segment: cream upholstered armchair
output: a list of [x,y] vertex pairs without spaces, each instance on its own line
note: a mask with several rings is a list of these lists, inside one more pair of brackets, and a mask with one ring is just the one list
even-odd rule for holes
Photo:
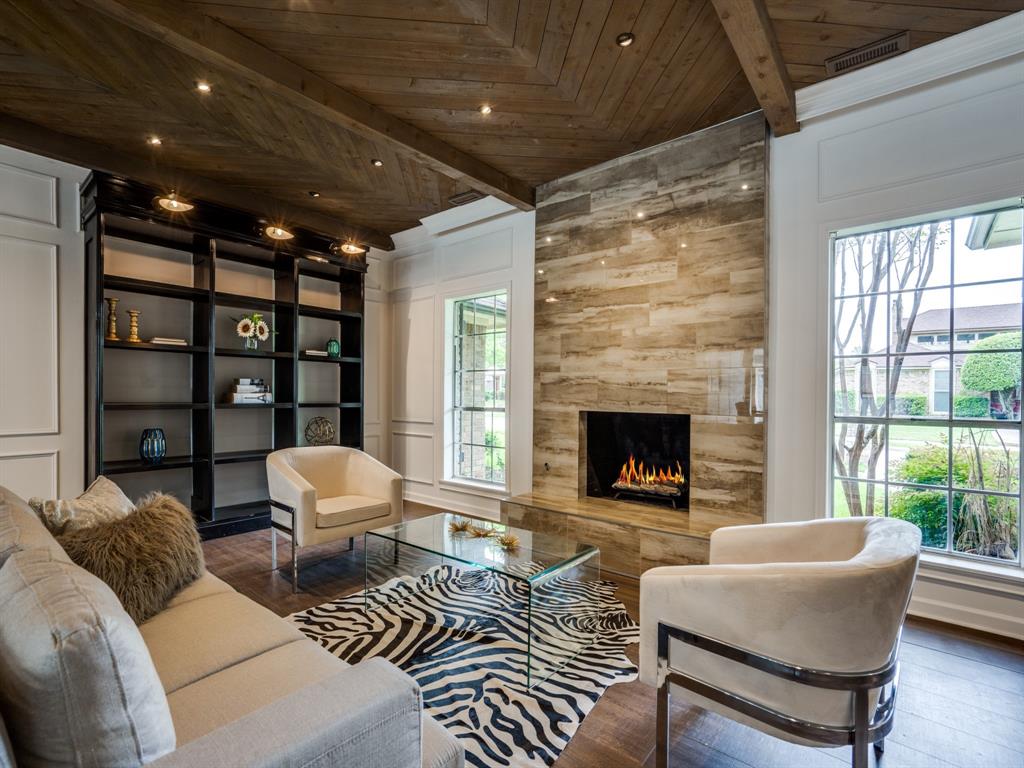
[[653,568],[641,576],[641,680],[658,687],[657,765],[668,766],[669,689],[681,689],[682,695],[697,705],[786,740],[816,746],[853,745],[853,766],[867,768],[869,743],[881,752],[894,715],[899,639],[917,568],[921,532],[908,522],[883,518],[851,518],[794,523],[729,527],[712,533],[709,565]]
[[360,450],[339,446],[287,448],[273,452],[266,459],[272,518],[272,567],[277,568],[277,532],[282,533],[291,540],[293,592],[297,590],[298,580],[297,550],[302,547],[349,539],[349,550],[354,548],[354,537],[372,529],[401,522],[403,514],[402,476]]

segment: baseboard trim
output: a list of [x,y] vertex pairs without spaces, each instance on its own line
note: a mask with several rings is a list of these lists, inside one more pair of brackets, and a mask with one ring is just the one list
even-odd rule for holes
[[1020,618],[1006,614],[989,611],[970,606],[952,603],[948,601],[914,596],[911,601],[909,611],[910,615],[932,620],[990,634],[1024,640],[1024,615]]

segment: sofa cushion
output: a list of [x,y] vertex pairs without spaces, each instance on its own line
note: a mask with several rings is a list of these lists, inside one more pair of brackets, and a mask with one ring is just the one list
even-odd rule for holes
[[169,494],[155,493],[140,501],[137,509],[117,519],[103,521],[59,535],[58,540],[73,561],[105,581],[113,590],[132,619],[140,624],[161,611],[180,590],[197,580],[205,571],[202,547],[191,511]]
[[121,607],[115,595],[101,580],[72,564],[58,561],[47,550],[35,549],[14,553],[0,569],[0,708],[4,713],[19,768],[38,766],[139,766],[175,750],[175,733],[166,697],[138,628]]
[[380,517],[390,515],[390,504],[386,501],[381,499],[357,495],[340,496],[318,499],[316,510],[316,528],[325,528],[345,526]]
[[308,685],[336,674],[348,665],[325,650],[318,644],[304,637],[241,662],[177,690],[169,695],[168,699],[180,746],[185,744]]
[[86,528],[99,523],[119,519],[135,510],[135,506],[115,483],[103,476],[98,476],[82,494],[72,499],[61,499],[45,500],[34,498],[29,500],[30,505],[50,531],[56,535]]
[[208,571],[204,571],[201,577],[178,593],[169,603],[167,607],[172,608],[190,601],[207,597],[215,594],[235,592],[232,587]]
[[169,694],[187,685],[272,649],[303,637],[296,628],[248,598],[234,591],[218,593],[169,607],[139,627],[165,690]]
[[425,711],[422,716],[422,768],[461,768],[465,765],[464,750],[456,737]]
[[49,551],[57,561],[70,562],[69,558],[51,534],[24,500],[4,487],[0,486],[0,566],[15,551],[39,548]]

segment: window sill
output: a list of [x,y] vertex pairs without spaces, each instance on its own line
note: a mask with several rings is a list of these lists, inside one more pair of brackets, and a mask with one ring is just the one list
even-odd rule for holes
[[938,553],[922,552],[919,577],[931,581],[988,592],[1024,597],[1024,570],[1017,565],[1004,565],[967,560]]
[[509,496],[509,491],[507,486],[464,480],[450,479],[444,479],[439,481],[439,486],[444,489],[490,498],[503,499]]

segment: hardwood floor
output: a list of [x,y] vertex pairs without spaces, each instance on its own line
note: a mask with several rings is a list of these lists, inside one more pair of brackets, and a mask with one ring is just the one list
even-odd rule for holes
[[[1019,643],[922,620],[910,619],[904,633],[897,719],[878,768],[1024,768],[1024,647]],[[271,571],[269,530],[208,541],[204,545],[208,569],[243,593],[282,616],[363,588],[362,543],[358,538],[355,552],[348,552],[346,543],[306,549],[300,555],[300,592],[293,596],[286,572]],[[789,744],[684,703],[674,697],[672,768],[839,768],[849,764],[850,749],[817,749]],[[595,707],[556,764],[556,768],[654,768],[654,690],[635,682],[612,686]],[[638,612],[638,580],[620,578],[619,597],[634,617]],[[638,646],[632,646],[628,654],[636,662]],[[288,559],[288,546],[280,548],[283,563]]]

